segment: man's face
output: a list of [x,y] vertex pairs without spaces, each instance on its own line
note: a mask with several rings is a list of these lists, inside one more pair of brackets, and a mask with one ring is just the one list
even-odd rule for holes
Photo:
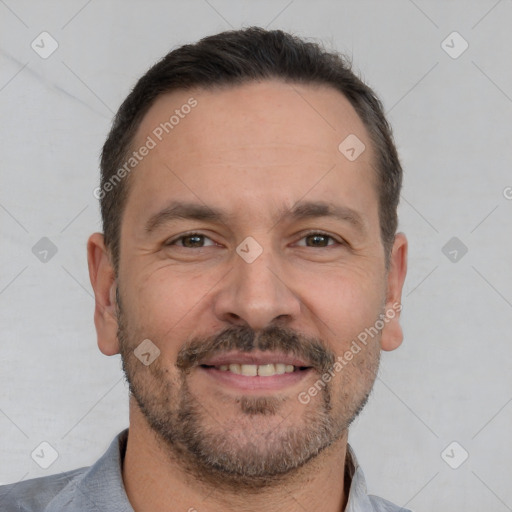
[[[151,136],[157,144],[130,174],[130,189],[122,222],[118,280],[120,353],[140,415],[170,448],[170,452],[194,471],[249,485],[291,472],[346,435],[347,427],[364,404],[374,382],[379,361],[381,332],[373,338],[325,384],[317,386],[322,373],[347,351],[359,334],[376,323],[387,307],[384,251],[380,237],[376,176],[372,168],[373,154],[367,131],[348,101],[334,89],[266,82],[212,91],[181,91],[160,97],[144,118],[132,147],[139,148]],[[153,131],[193,96],[198,104],[158,141]],[[353,162],[338,150],[339,143],[353,133],[367,146],[364,152]],[[147,367],[132,352],[148,338],[161,352]],[[298,398],[316,383],[319,393],[309,393],[309,402]],[[317,209],[320,203],[341,214],[335,217]],[[188,217],[190,209],[219,215]]]

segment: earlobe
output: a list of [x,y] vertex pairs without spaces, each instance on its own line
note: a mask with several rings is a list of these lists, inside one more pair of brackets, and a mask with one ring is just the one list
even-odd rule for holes
[[404,233],[397,233],[394,242],[390,259],[390,266],[387,277],[387,293],[385,311],[385,325],[382,331],[381,342],[381,350],[390,351],[399,347],[403,340],[403,332],[400,323],[401,301],[402,291],[407,271],[407,255],[408,243]]
[[117,330],[118,328],[116,306],[116,288],[117,286],[115,272],[111,262],[108,250],[105,246],[103,234],[99,233],[94,233],[89,238],[87,245],[88,264],[90,281],[94,291],[95,299],[95,305],[94,320],[96,328],[98,345],[101,351],[106,355],[113,355],[119,353],[119,345],[117,337]]

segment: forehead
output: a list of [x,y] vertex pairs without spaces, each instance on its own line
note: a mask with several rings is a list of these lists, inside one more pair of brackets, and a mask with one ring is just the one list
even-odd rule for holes
[[[220,206],[227,203],[239,212],[251,210],[251,201],[259,205],[259,211],[268,210],[275,218],[275,211],[291,205],[304,196],[314,200],[314,195],[331,202],[352,203],[353,208],[376,212],[375,174],[373,168],[373,153],[366,128],[348,100],[339,92],[330,87],[292,84],[271,80],[213,89],[181,90],[159,96],[141,123],[132,146],[138,149],[150,140],[153,147],[131,174],[127,210],[131,202],[142,215],[150,216],[152,211],[177,197],[193,200],[212,206]],[[341,142],[355,135],[367,148],[354,162],[348,159],[337,149]]]
[[[148,135],[153,136],[159,146],[170,146],[179,137],[179,145],[190,150],[196,145],[202,150],[217,153],[223,150],[230,151],[235,147],[248,149],[258,143],[300,147],[310,150],[323,150],[328,146],[335,149],[346,136],[357,133],[361,139],[367,137],[366,128],[350,103],[339,91],[325,85],[305,85],[286,83],[276,80],[250,82],[242,85],[218,87],[211,89],[180,90],[159,96],[143,119],[135,138],[137,142],[143,142]],[[190,109],[191,98],[196,106]],[[167,130],[161,125],[167,123]]]

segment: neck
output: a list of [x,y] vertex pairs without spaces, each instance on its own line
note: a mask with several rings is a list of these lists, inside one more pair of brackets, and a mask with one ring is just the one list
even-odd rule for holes
[[128,498],[135,512],[172,512],[176,511],[203,512],[253,512],[269,509],[279,512],[304,512],[304,510],[317,510],[320,502],[324,512],[339,512],[345,510],[349,489],[345,487],[345,460],[347,449],[347,435],[343,437],[293,474],[279,480],[279,484],[245,492],[241,491],[234,492],[211,484],[194,475],[180,464],[179,459],[157,436],[144,419],[139,409],[130,405],[130,426],[122,473],[124,484]]

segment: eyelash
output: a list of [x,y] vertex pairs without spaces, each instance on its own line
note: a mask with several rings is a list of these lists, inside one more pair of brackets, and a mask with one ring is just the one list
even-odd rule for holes
[[[337,240],[331,235],[327,233],[320,231],[311,231],[304,234],[303,235],[300,240],[304,240],[303,239],[313,235],[319,235],[333,240],[336,244],[329,244],[326,246],[320,247],[308,247],[310,248],[319,248],[321,249],[338,245],[347,245],[344,241]],[[201,233],[197,232],[190,232],[181,235],[169,241],[164,244],[166,246],[171,246],[176,245],[176,242],[195,235],[206,238],[211,240],[211,238]],[[205,247],[190,248],[182,246],[177,246],[186,249],[204,249]],[[309,246],[301,246],[303,247],[307,247]]]

